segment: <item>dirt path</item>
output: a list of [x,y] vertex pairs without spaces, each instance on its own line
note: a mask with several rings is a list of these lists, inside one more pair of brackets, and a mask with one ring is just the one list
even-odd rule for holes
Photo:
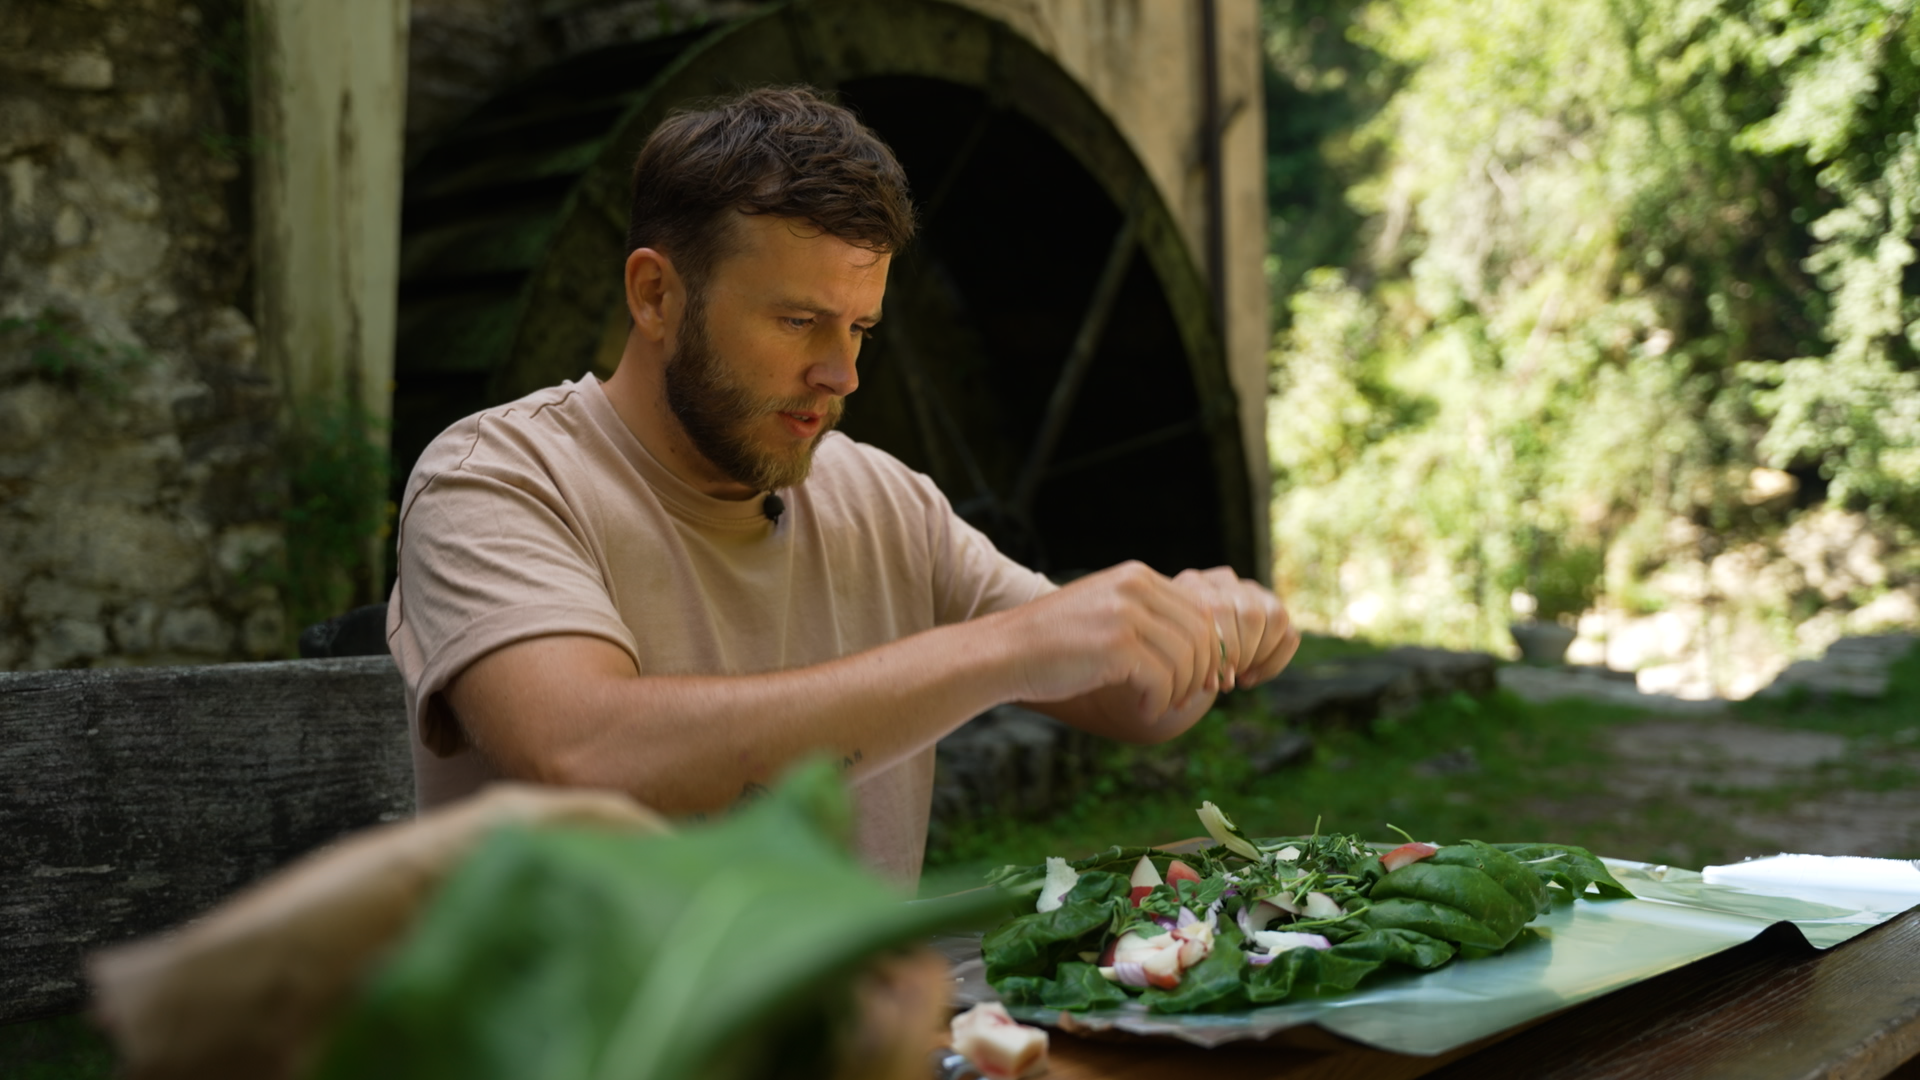
[[[1703,858],[1795,852],[1913,858],[1920,855],[1920,707],[1907,717],[1898,703],[1912,698],[1889,697],[1891,666],[1916,645],[1913,635],[1886,635],[1838,641],[1821,660],[1801,662],[1782,675],[1774,706],[1743,714],[1722,701],[1686,701],[1638,691],[1630,676],[1577,668],[1502,668],[1501,686],[1535,703],[1574,698],[1645,709],[1652,715],[1609,728],[1603,750],[1607,752],[1597,794],[1555,802],[1553,812],[1575,821],[1609,822],[1671,837],[1671,857],[1680,865],[1696,865]],[[1811,695],[1812,707],[1794,712],[1791,694]]]
[[1752,843],[1782,851],[1891,857],[1920,853],[1920,792],[1904,782],[1920,770],[1920,725],[1893,739],[1774,728],[1730,719],[1709,720],[1663,717],[1618,727],[1610,733],[1615,763],[1608,787],[1627,803],[1677,803],[1705,817],[1718,819]]

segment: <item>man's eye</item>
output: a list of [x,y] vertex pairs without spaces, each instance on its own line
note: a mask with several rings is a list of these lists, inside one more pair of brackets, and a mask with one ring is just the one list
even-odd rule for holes
[[874,328],[870,326],[854,325],[852,328],[854,333],[862,340],[872,340],[874,333]]
[[787,317],[783,320],[793,329],[805,329],[811,326],[814,320],[810,317]]

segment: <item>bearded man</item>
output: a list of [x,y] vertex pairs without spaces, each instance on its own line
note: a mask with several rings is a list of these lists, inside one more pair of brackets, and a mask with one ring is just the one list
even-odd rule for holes
[[389,608],[388,641],[406,679],[419,804],[431,807],[501,776],[623,791],[670,815],[720,810],[753,793],[796,758],[825,752],[842,762],[855,799],[857,846],[868,863],[908,883],[917,878],[924,850],[936,741],[990,706],[1017,701],[1099,735],[1142,743],[1173,738],[1204,716],[1218,691],[1271,678],[1299,643],[1275,594],[1222,568],[1166,577],[1138,563],[1115,567],[1060,588],[999,554],[921,474],[832,430],[857,382],[859,346],[880,320],[890,258],[911,240],[914,223],[904,174],[889,150],[848,112],[803,89],[766,89],[668,119],[652,135],[635,164],[624,293],[633,324],[616,373],[547,389],[457,422],[420,457],[400,513],[398,579]]

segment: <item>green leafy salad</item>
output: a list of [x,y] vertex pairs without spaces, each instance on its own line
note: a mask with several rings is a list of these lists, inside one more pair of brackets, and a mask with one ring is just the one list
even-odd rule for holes
[[1554,900],[1631,897],[1588,850],[1566,845],[1408,842],[1384,853],[1348,834],[1251,840],[1209,801],[1197,812],[1216,844],[1178,859],[1158,849],[1117,847],[1075,862],[1053,858],[1038,866],[1000,868],[989,879],[1015,896],[1035,896],[1034,911],[1015,917],[985,935],[982,946],[987,978],[1007,1003],[1080,1011],[1141,1001],[1152,1011],[1166,1013],[1232,1010],[1345,991],[1388,964],[1423,970],[1505,949]]

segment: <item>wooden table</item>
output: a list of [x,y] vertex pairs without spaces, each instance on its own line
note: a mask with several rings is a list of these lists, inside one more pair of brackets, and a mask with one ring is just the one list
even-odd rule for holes
[[1503,1078],[1726,1078],[1730,1080],[1920,1078],[1920,907],[1826,952],[1814,950],[1789,928],[1774,927],[1745,944],[1544,1018],[1533,1025],[1432,1058],[1379,1052],[1314,1029],[1296,1029],[1276,1038],[1284,1043],[1240,1044],[1210,1050],[1167,1042],[1053,1035],[1051,1080],[1173,1080],[1186,1077],[1227,1080],[1386,1080],[1424,1076],[1432,1080],[1499,1080]]

